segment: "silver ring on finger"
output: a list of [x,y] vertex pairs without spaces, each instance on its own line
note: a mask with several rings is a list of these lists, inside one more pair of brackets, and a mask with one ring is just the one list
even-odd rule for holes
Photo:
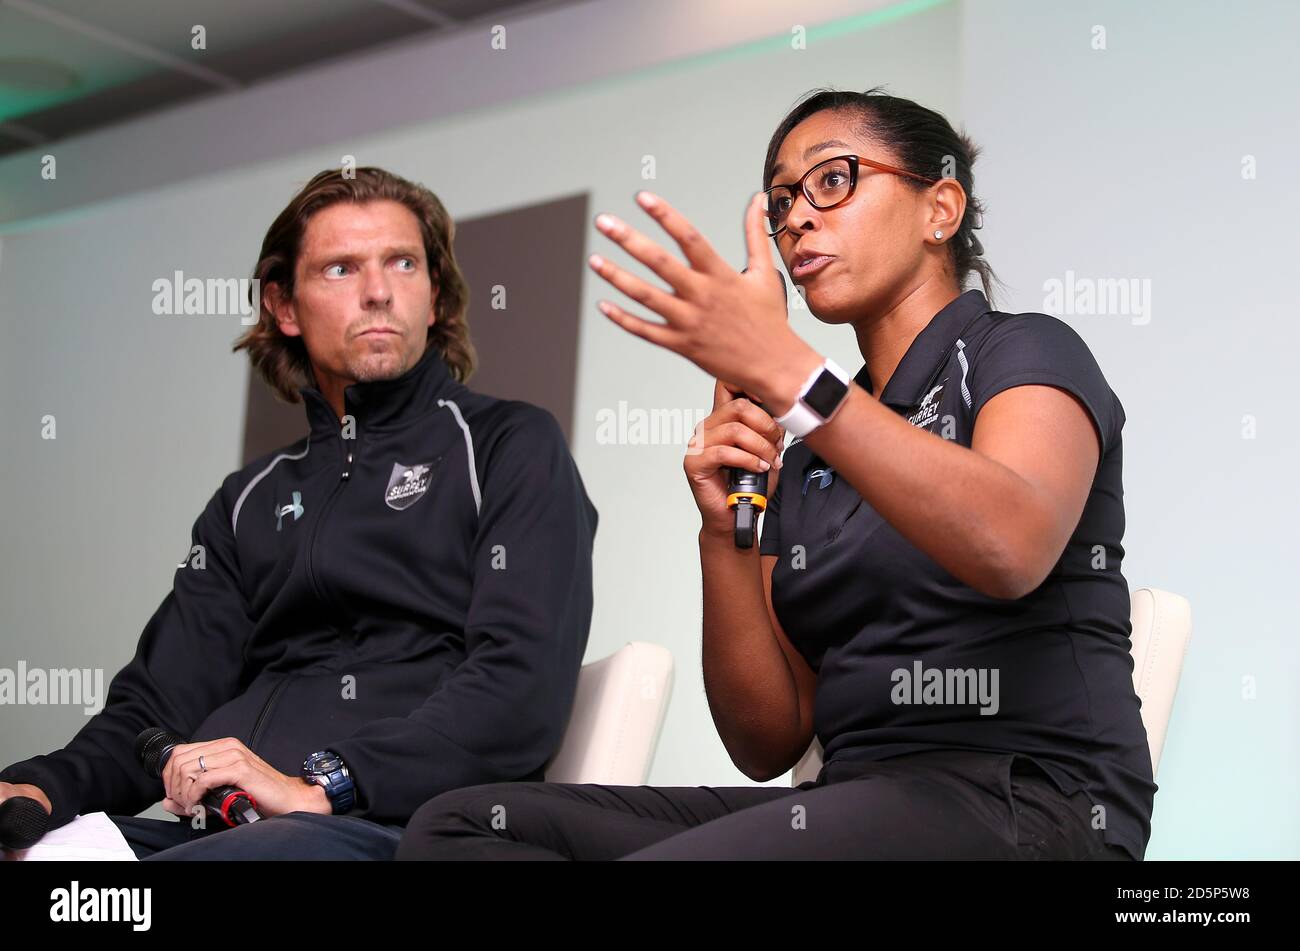
[[200,767],[200,771],[207,771],[204,759],[204,755],[201,754],[198,761]]

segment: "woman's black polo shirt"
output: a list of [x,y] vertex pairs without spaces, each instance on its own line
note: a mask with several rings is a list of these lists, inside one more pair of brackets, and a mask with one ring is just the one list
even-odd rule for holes
[[[969,448],[976,415],[991,396],[1016,385],[1047,383],[1081,398],[1100,433],[1101,458],[1082,516],[1059,561],[1038,589],[1017,600],[993,599],[964,584],[911,544],[801,441],[789,446],[763,528],[761,553],[779,556],[772,578],[773,609],[792,643],[818,673],[814,725],[827,760],[880,759],[929,749],[967,749],[1023,753],[1037,760],[1066,795],[1086,790],[1105,843],[1121,845],[1139,860],[1146,850],[1155,789],[1147,739],[1132,681],[1129,586],[1121,573],[1124,526],[1121,431],[1126,417],[1086,344],[1069,325],[1050,315],[994,313],[980,290],[969,290],[944,307],[915,338],[885,389],[882,401],[917,426]],[[865,365],[855,381],[869,392],[873,389]]]

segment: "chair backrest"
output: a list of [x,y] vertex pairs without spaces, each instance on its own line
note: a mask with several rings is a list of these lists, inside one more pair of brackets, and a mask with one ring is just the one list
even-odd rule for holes
[[1132,653],[1134,660],[1133,683],[1141,702],[1142,717],[1147,733],[1154,778],[1161,756],[1174,700],[1191,634],[1191,614],[1189,600],[1174,593],[1152,588],[1140,588],[1132,593]]
[[[1141,702],[1141,715],[1147,733],[1153,777],[1157,770],[1191,633],[1190,603],[1182,596],[1155,588],[1144,587],[1131,592],[1131,651],[1134,661],[1133,686]],[[822,746],[815,736],[813,742],[792,771],[792,785],[815,779],[822,766]]]
[[543,770],[547,782],[639,785],[646,781],[669,702],[673,679],[673,657],[665,647],[643,642],[631,642],[612,655],[581,667],[573,709],[560,749]]

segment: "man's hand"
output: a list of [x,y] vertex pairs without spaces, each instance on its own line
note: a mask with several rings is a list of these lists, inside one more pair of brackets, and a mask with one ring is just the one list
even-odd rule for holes
[[13,784],[5,782],[0,782],[0,802],[12,797],[23,796],[37,800],[48,813],[52,813],[52,806],[48,797],[39,787],[29,784]]
[[289,776],[277,771],[236,739],[227,738],[175,746],[162,773],[166,794],[162,807],[169,812],[186,818],[194,816],[194,806],[202,810],[201,799],[205,793],[215,787],[227,785],[242,789],[255,800],[259,813],[266,818],[296,811],[330,814],[332,810],[324,789],[306,782],[299,776]]

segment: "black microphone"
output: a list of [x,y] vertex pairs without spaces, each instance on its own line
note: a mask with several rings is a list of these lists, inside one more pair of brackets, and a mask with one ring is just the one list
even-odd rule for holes
[[[230,827],[258,821],[262,818],[252,797],[246,792],[233,786],[223,785],[208,790],[201,799],[208,813],[220,818]],[[137,737],[134,745],[136,757],[151,777],[160,778],[174,748],[186,742],[177,735],[162,728],[155,727],[145,729]]]
[[[727,505],[735,514],[734,541],[737,548],[748,549],[753,547],[757,527],[758,513],[766,510],[769,472],[758,473],[739,467],[728,467]],[[781,287],[784,301],[788,304],[788,295],[784,275],[776,271]],[[742,394],[753,402],[761,407],[758,401]],[[742,273],[747,272],[747,267],[742,269]]]
[[768,486],[768,472],[757,473],[738,467],[729,467],[728,492],[727,504],[735,514],[734,541],[737,548],[748,549],[753,547],[757,524],[758,513],[766,509]]
[[7,798],[0,805],[0,847],[16,850],[28,849],[41,839],[48,829],[50,817],[38,800],[30,797],[18,795]]

